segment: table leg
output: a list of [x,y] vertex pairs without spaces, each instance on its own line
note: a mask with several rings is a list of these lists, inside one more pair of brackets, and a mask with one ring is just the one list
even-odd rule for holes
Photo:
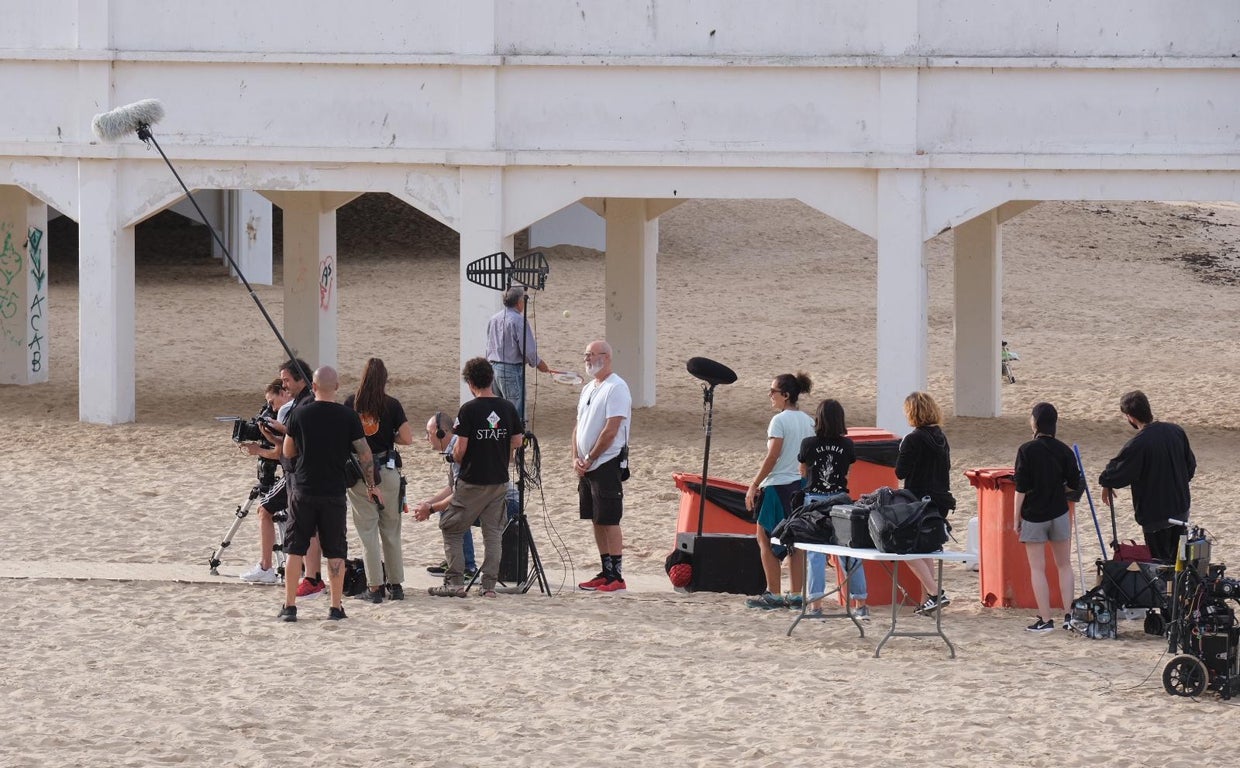
[[[786,632],[786,636],[790,637],[795,628],[807,616],[809,608],[808,573],[803,581],[801,610]],[[846,616],[850,618],[860,633],[860,637],[865,638],[863,626],[852,612],[850,602],[845,598],[845,613],[823,614],[823,618],[836,618]],[[845,578],[834,588],[825,592],[821,599],[824,600],[840,591],[847,596],[847,588],[848,576],[847,569],[843,569]]]
[[[949,649],[951,658],[955,658],[955,651],[954,646],[943,632],[941,622],[942,610],[940,606],[935,612],[935,632],[897,632],[898,610],[899,606],[897,601],[899,561],[892,561],[891,575],[893,584],[892,605],[892,623],[889,631],[879,644],[875,651],[875,655],[877,659],[882,648],[890,638],[897,636],[904,637],[931,637],[938,636],[945,642]],[[938,562],[937,577],[937,584],[938,592],[942,594],[942,582],[943,560],[936,558]]]

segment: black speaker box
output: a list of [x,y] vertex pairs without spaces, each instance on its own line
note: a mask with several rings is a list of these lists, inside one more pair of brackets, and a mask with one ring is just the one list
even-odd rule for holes
[[498,579],[508,585],[513,586],[523,583],[529,572],[529,540],[530,532],[526,518],[522,517],[511,522],[505,529],[502,541],[501,558]]
[[698,537],[692,534],[678,534],[677,547],[691,553],[693,576],[689,591],[720,592],[750,595],[757,595],[765,592],[766,580],[762,567],[756,537],[752,535],[730,534],[705,535]]

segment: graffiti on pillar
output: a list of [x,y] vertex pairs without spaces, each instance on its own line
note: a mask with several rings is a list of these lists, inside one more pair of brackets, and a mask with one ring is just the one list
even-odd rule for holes
[[14,278],[23,272],[23,260],[20,252],[14,245],[10,226],[6,223],[0,225],[0,232],[3,236],[3,245],[0,249],[0,279],[3,279],[4,288],[11,288]]
[[22,271],[23,260],[21,253],[13,244],[11,226],[7,223],[0,223],[0,288],[0,331],[7,342],[20,347],[26,340],[20,321],[16,328],[8,322],[17,316],[21,306],[21,299],[16,289],[22,285],[13,286],[14,280]]
[[335,280],[334,257],[328,254],[320,263],[320,304],[321,310],[326,311],[331,308],[332,296]]
[[43,231],[36,227],[30,227],[28,234],[28,252],[31,264],[30,274],[35,279],[35,287],[33,299],[29,307],[29,323],[31,338],[27,346],[30,356],[30,370],[34,373],[40,372],[42,367],[44,314],[46,295],[44,288],[46,277],[42,247]]

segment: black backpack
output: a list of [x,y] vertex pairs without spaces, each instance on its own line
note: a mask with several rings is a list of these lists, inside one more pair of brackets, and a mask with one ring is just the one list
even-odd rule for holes
[[[842,502],[835,496],[811,502],[795,508],[791,514],[777,525],[771,534],[773,538],[778,538],[781,544],[790,547],[798,542],[834,545],[838,542],[830,516],[830,510],[833,505]],[[845,502],[849,500],[846,495],[840,495]]]
[[869,520],[869,528],[876,548],[884,553],[907,554],[931,553],[941,551],[948,538],[948,525],[941,511],[928,497],[917,499],[909,492],[901,490],[887,494],[872,509]]
[[368,587],[363,559],[355,558],[345,562],[343,594],[347,596],[353,596],[359,594]]

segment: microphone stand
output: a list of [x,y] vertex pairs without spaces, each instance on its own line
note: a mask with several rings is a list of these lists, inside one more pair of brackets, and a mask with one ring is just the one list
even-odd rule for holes
[[[151,131],[150,126],[145,124],[138,127],[136,136],[145,144],[154,146],[174,176],[203,222],[211,233],[215,241],[225,256],[230,266],[241,281],[284,350],[289,360],[300,368],[296,356],[279,330],[231,254],[222,239],[197,202],[194,196],[176,170]],[[301,370],[303,381],[310,382],[312,377],[310,371]]]
[[705,445],[703,467],[701,479],[702,484],[699,499],[698,522],[697,531],[695,539],[695,550],[697,541],[702,536],[703,530],[706,496],[708,481],[708,469],[713,417],[713,396],[716,384],[703,384],[704,423],[705,439]]

